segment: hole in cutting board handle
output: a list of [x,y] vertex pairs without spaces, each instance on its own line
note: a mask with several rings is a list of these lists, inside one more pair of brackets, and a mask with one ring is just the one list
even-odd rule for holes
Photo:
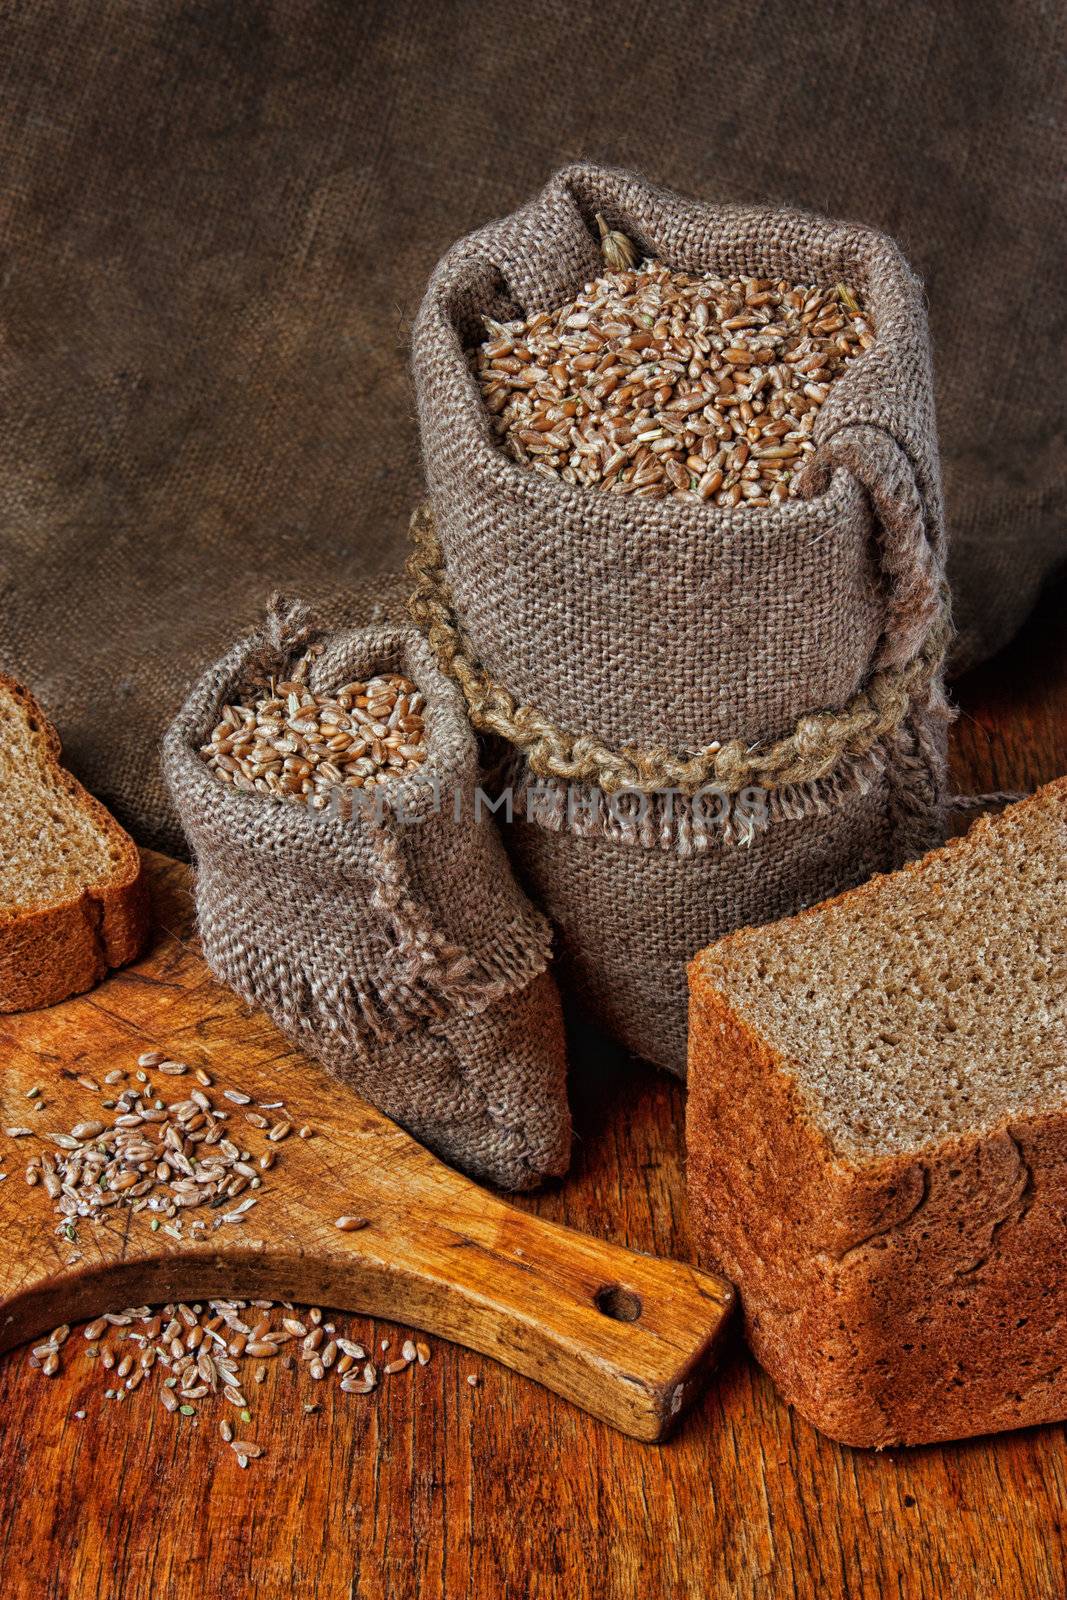
[[633,1322],[639,1319],[643,1309],[641,1299],[637,1294],[618,1285],[607,1285],[598,1290],[593,1298],[599,1311],[606,1316],[621,1322]]

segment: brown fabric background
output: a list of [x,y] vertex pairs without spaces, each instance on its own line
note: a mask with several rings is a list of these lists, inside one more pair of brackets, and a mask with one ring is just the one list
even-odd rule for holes
[[10,0],[0,11],[0,401],[0,664],[26,677],[57,720],[73,768],[147,843],[180,844],[158,774],[157,739],[193,675],[257,614],[274,583],[316,598],[395,563],[420,476],[406,349],[410,321],[434,263],[455,238],[533,195],[556,165],[583,157],[638,169],[654,180],[716,200],[792,202],[893,233],[927,285],[962,659],[994,650],[1022,621],[1045,570],[1064,553],[1060,427],[1063,225],[1058,185],[1063,99],[1056,77],[1063,8],[1037,0],[909,4],[591,4],[552,0],[530,11],[507,4],[180,3],[176,0]]

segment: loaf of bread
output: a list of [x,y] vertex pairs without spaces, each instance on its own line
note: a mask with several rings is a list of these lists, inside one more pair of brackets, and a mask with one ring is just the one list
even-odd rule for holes
[[950,1439],[1067,1418],[1067,779],[1060,780],[920,861],[778,924],[737,932],[698,955],[690,967],[688,1182],[701,1253],[738,1284],[751,1346],[789,1401],[822,1431],[841,1441],[866,1447]]
[[60,742],[32,695],[12,679],[0,674],[0,1013],[49,1006],[95,985],[111,969],[134,959],[143,948],[148,928],[147,899],[138,849],[117,822],[59,763]]

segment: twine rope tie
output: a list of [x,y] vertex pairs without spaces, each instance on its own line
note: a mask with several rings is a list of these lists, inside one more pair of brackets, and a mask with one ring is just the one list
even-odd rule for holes
[[816,782],[828,776],[845,756],[862,756],[903,722],[913,701],[939,673],[951,635],[947,586],[940,585],[940,610],[916,654],[904,664],[877,670],[842,710],[817,710],[801,716],[791,734],[755,749],[735,738],[684,757],[660,748],[614,750],[594,735],[569,732],[530,705],[519,705],[505,687],[493,681],[478,661],[455,613],[431,508],[424,502],[411,519],[412,550],[406,567],[413,584],[409,612],[428,640],[442,670],[460,684],[472,723],[479,731],[503,737],[526,757],[531,772],[540,778],[592,783],[609,795],[625,788],[646,792],[672,788],[689,798],[707,786],[733,795],[750,786],[771,790]]

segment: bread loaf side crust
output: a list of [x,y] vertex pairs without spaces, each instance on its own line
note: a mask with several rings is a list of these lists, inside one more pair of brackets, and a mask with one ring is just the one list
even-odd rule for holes
[[749,1343],[788,1401],[816,1426],[838,1441],[859,1447],[927,1443],[1067,1418],[1067,1277],[1063,1267],[1067,1205],[1067,1110],[1015,1120],[981,1136],[948,1141],[930,1150],[858,1163],[838,1155],[817,1128],[792,1076],[704,977],[699,961],[693,963],[690,1014],[690,1083],[687,1120],[689,1194],[701,1255],[738,1284]]
[[87,883],[79,893],[55,904],[0,913],[0,1013],[42,1008],[94,987],[110,970],[133,961],[144,949],[149,929],[148,896],[140,853],[133,841],[106,809],[60,764],[60,739],[29,690],[1,673],[0,686],[22,705],[33,731],[42,773],[47,772],[116,851],[114,871],[105,881]]

